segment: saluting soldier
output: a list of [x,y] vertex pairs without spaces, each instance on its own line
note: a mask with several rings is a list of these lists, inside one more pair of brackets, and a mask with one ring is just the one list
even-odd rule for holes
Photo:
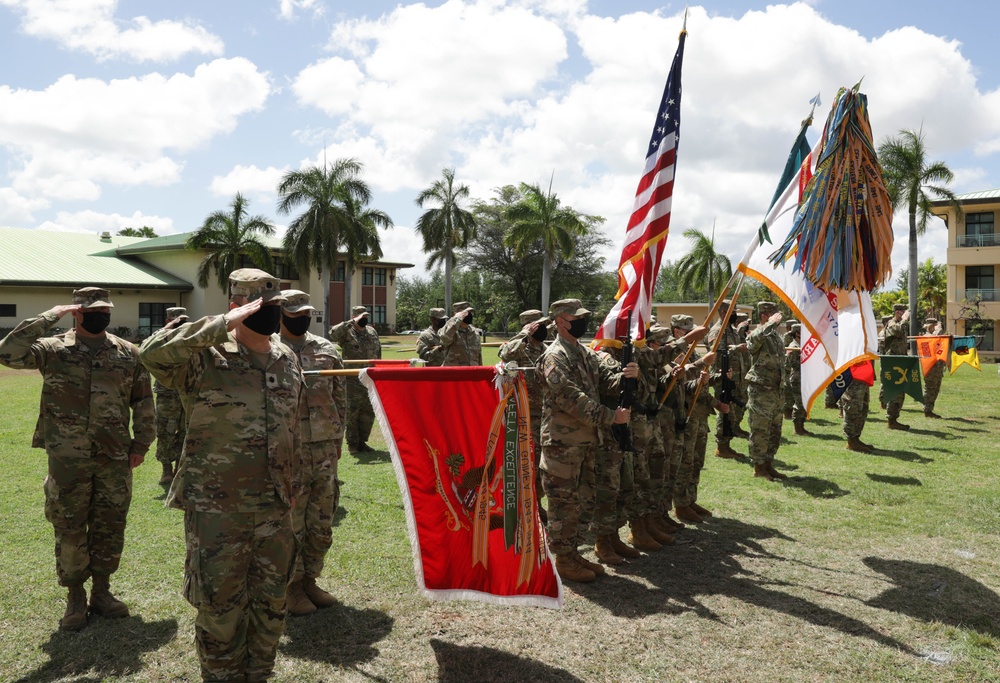
[[[291,584],[288,589],[288,612],[294,616],[306,615],[336,604],[336,598],[315,583],[323,569],[325,557],[332,544],[332,527],[340,496],[340,483],[337,477],[347,414],[346,386],[348,377],[311,375],[305,376],[304,392],[307,409],[301,414],[300,435],[302,446],[302,489],[293,508],[293,528],[300,545]],[[298,290],[284,290],[280,332],[281,341],[292,350],[304,371],[336,370],[345,368],[341,357],[333,343],[308,331],[315,309],[310,303],[309,294]]]
[[183,456],[167,497],[167,506],[183,509],[186,543],[184,597],[196,608],[195,639],[203,681],[265,681],[272,675],[278,643],[285,627],[287,585],[292,572],[296,546],[291,510],[300,488],[300,416],[305,407],[303,374],[293,352],[277,340],[284,298],[278,279],[259,269],[244,268],[229,274],[229,311],[222,315],[212,315],[151,336],[139,348],[142,361],[158,381],[181,392],[187,412],[188,424]]
[[[925,417],[938,419],[942,417],[934,412],[936,399],[939,394],[946,366],[944,360],[936,360],[924,378],[923,404]],[[941,325],[936,318],[926,318],[923,328],[925,336],[936,336],[942,333]]]
[[[812,435],[809,431],[805,429],[806,411],[802,400],[801,389],[801,323],[793,323],[786,338],[786,352],[785,361],[786,411],[785,416],[791,418],[793,422],[795,435]],[[787,409],[790,401],[791,408]]]
[[[907,345],[908,324],[910,313],[906,304],[893,304],[893,317],[886,324],[883,330],[883,355],[907,355]],[[880,402],[885,406],[889,429],[896,430],[908,430],[909,426],[898,421],[904,401],[905,394],[901,392],[889,400],[885,400],[884,390],[885,384],[880,383]]]
[[[378,333],[370,323],[369,312],[365,306],[359,305],[352,308],[352,318],[332,327],[329,332],[329,339],[340,345],[343,359],[354,360],[381,359],[381,346]],[[349,451],[354,454],[374,451],[367,443],[374,423],[374,412],[366,389],[357,378],[350,380],[347,385],[347,407],[346,440]]]
[[[168,486],[172,481],[176,466],[180,458],[185,435],[185,418],[180,396],[176,390],[166,387],[161,383],[154,380],[153,391],[156,402],[156,428],[157,436],[155,457],[162,465],[162,473],[159,483]],[[166,323],[176,320],[186,315],[186,309],[182,307],[171,307],[166,309]]]
[[444,308],[431,308],[429,312],[430,326],[421,332],[416,344],[416,352],[419,358],[425,361],[428,367],[434,367],[443,365],[445,353],[444,347],[439,334],[440,329],[444,326],[447,316]]
[[[93,577],[90,611],[108,617],[129,616],[128,607],[110,593],[110,576],[118,569],[123,548],[126,519],[132,496],[132,470],[142,463],[155,435],[154,407],[149,377],[133,344],[105,331],[110,322],[112,305],[108,289],[85,287],[74,291],[71,304],[57,306],[19,324],[0,343],[0,363],[13,368],[39,370],[43,379],[39,415],[31,447],[46,449],[49,470],[44,482],[45,516],[54,527],[56,568],[59,583],[68,589],[67,603],[60,628],[75,631],[87,625],[86,579]],[[52,337],[50,332],[65,314],[71,314],[75,329]]]
[[479,366],[483,364],[482,359],[481,340],[477,329],[472,325],[473,321],[474,310],[467,301],[453,303],[453,316],[447,320],[440,331],[440,337],[445,349],[444,366]]
[[750,428],[749,445],[749,455],[754,464],[754,476],[771,480],[788,478],[774,468],[773,459],[780,444],[783,410],[783,397],[781,392],[784,351],[784,342],[777,329],[783,317],[774,303],[763,301],[756,304],[761,323],[748,335],[747,340],[752,362],[747,378],[749,383],[747,414]]

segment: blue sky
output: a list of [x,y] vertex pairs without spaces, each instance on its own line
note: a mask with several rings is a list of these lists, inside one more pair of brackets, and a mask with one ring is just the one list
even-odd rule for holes
[[[163,234],[191,231],[239,191],[251,199],[251,211],[271,218],[281,230],[291,218],[276,214],[274,186],[286,171],[342,156],[361,160],[377,206],[390,214],[397,227],[383,234],[385,258],[424,266],[413,226],[420,212],[412,200],[448,166],[481,199],[503,184],[554,180],[554,192],[577,210],[606,217],[608,269],[614,268],[656,107],[680,30],[684,5],[633,0],[540,0],[403,3],[306,0],[212,1],[0,0],[0,226],[93,232],[148,225]],[[923,128],[932,159],[946,161],[956,173],[955,192],[1000,188],[1000,74],[990,33],[1000,22],[995,3],[907,1],[817,0],[809,3],[711,2],[691,5],[683,76],[682,127],[668,259],[687,251],[683,229],[713,227],[723,251],[738,260],[763,215],[792,140],[815,92],[823,97],[810,138],[815,144],[837,89],[863,77],[876,141],[903,128]],[[921,245],[921,257],[941,259],[947,242],[941,224],[934,224]],[[905,266],[905,217],[897,215],[894,267]]]

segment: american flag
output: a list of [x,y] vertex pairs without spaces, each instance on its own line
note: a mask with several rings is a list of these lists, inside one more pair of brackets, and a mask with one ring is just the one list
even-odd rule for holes
[[593,345],[617,345],[617,340],[626,335],[628,312],[633,310],[631,335],[633,340],[644,339],[647,322],[651,319],[652,297],[669,228],[675,168],[680,126],[681,71],[686,30],[682,30],[651,135],[642,175],[639,182],[630,219],[627,228],[618,271],[619,287],[615,304],[596,333]]

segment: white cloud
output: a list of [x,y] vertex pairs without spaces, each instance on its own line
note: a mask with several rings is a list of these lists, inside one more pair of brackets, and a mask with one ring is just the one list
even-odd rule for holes
[[119,214],[106,214],[89,210],[76,212],[59,212],[54,220],[42,223],[38,228],[44,230],[85,233],[97,233],[108,231],[115,235],[121,228],[130,227],[138,229],[144,226],[152,227],[159,236],[175,233],[172,218],[152,215],[146,215],[139,211],[134,212],[130,217]]
[[311,11],[314,16],[321,16],[324,12],[324,7],[316,0],[279,0],[279,13],[282,19],[290,21],[295,19],[297,11]]
[[0,187],[0,225],[6,226],[23,227],[34,220],[33,216],[34,212],[49,208],[49,203],[46,199],[24,197],[11,187]]
[[237,165],[225,175],[213,177],[210,187],[213,194],[223,197],[232,197],[238,192],[257,201],[264,201],[269,205],[273,205],[276,194],[276,188],[282,176],[287,172],[287,168],[270,167],[262,169],[254,165],[247,166]]
[[123,20],[117,17],[118,0],[0,0],[1,4],[21,13],[23,31],[30,36],[53,40],[69,49],[88,53],[100,60],[124,58],[140,61],[174,61],[189,53],[221,56],[223,52],[223,41],[202,27],[188,22],[165,20],[155,22],[144,16]]

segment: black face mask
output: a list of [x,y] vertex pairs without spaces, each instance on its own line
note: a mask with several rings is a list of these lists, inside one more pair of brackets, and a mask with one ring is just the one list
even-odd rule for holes
[[531,335],[536,341],[540,342],[544,342],[548,337],[548,331],[545,326],[541,326]]
[[432,329],[436,331],[440,329],[444,326],[445,322],[444,320],[434,319],[431,322]]
[[281,309],[279,305],[263,305],[259,310],[251,315],[243,321],[243,324],[252,331],[262,335],[269,336],[278,332],[280,328],[281,316]]
[[359,319],[357,323],[359,327],[365,328],[367,325],[369,320],[367,316],[365,316]]
[[570,325],[568,331],[571,336],[578,339],[586,333],[588,319],[581,317],[570,322]]
[[302,336],[307,332],[311,322],[311,316],[288,317],[282,314],[282,322],[287,331],[294,336]]
[[474,313],[470,312],[463,318],[463,322],[468,325],[471,325],[473,321],[473,314]]
[[84,312],[82,321],[80,324],[83,329],[92,334],[100,334],[109,326],[111,317],[110,312]]

